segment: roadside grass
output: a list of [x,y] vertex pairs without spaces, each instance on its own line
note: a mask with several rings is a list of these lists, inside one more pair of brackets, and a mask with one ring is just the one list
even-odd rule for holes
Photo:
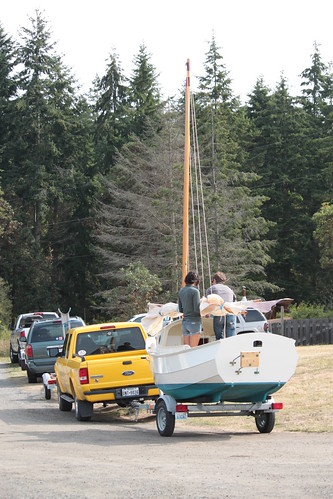
[[[333,391],[332,387],[333,379],[333,345],[297,346],[298,362],[295,374],[287,384],[273,396],[276,402],[283,402],[284,408],[276,414],[276,422],[274,431],[313,432],[333,432]],[[257,431],[253,417],[233,417],[224,417],[190,418],[186,421],[176,421],[178,429],[183,425],[209,427],[217,427],[226,432]],[[3,362],[10,362],[8,344],[10,340],[2,337],[0,341],[0,357]],[[22,370],[14,363],[10,372],[11,377],[22,376]]]
[[5,331],[1,331],[0,336],[0,357],[9,357],[9,341],[11,332],[9,331],[3,332]]

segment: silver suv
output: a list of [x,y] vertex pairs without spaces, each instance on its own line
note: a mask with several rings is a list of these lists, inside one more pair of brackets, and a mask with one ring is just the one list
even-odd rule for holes
[[263,313],[256,309],[250,307],[246,309],[247,313],[246,315],[240,315],[236,316],[236,334],[239,334],[247,332],[269,332],[269,325],[266,318]]
[[33,313],[20,314],[17,318],[14,326],[10,325],[10,329],[13,329],[10,338],[10,358],[12,363],[18,363],[19,348],[19,344],[21,333],[26,337],[30,327],[36,321],[43,320],[47,320],[59,318],[58,314],[55,312],[31,312]]

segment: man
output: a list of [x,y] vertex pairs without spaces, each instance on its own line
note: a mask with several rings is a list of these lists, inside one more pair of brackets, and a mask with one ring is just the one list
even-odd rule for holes
[[[236,301],[236,297],[232,289],[225,284],[226,280],[226,277],[224,273],[219,271],[213,277],[212,286],[206,290],[206,297],[210,294],[216,294],[223,298],[223,302],[231,302]],[[226,337],[234,336],[236,332],[236,316],[229,314],[225,316],[213,316],[213,325],[215,336],[217,340],[224,338],[224,328],[226,331]]]
[[178,305],[179,311],[183,313],[182,329],[184,340],[184,344],[195,348],[199,342],[201,329],[200,298],[200,294],[198,289],[199,277],[197,273],[189,271],[185,278],[185,282],[186,286],[179,291],[178,300]]

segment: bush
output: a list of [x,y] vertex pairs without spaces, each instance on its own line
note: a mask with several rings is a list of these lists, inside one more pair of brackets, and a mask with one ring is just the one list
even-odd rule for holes
[[0,276],[0,338],[2,334],[8,332],[8,324],[10,323],[12,306],[9,297],[9,287],[5,282]]
[[324,305],[315,304],[311,304],[302,302],[297,305],[292,305],[290,308],[290,312],[293,319],[301,319],[324,318],[333,317],[333,310],[325,309]]

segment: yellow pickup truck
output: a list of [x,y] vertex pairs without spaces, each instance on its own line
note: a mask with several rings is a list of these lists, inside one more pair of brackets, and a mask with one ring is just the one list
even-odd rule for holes
[[64,411],[71,411],[73,403],[75,404],[75,416],[80,421],[88,421],[93,416],[93,403],[117,403],[123,407],[129,405],[134,401],[155,400],[159,397],[159,390],[155,385],[145,349],[146,332],[140,323],[124,322],[85,326],[70,330],[66,336],[61,356],[57,358],[55,365],[59,403],[59,410]]

